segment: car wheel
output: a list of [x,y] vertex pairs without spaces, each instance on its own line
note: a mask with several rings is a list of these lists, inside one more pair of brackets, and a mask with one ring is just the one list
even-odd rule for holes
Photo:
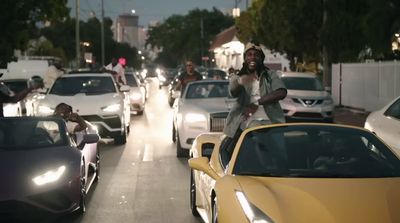
[[175,144],[176,140],[176,130],[174,125],[173,123],[172,132],[172,140]]
[[194,177],[194,172],[195,171],[191,170],[190,181],[190,205],[191,211],[194,217],[195,216],[199,216],[199,214],[197,210],[196,201],[196,187]]
[[180,142],[179,134],[177,134],[176,142],[177,146],[176,145],[177,151],[177,157],[188,157],[188,150],[182,148]]
[[86,212],[86,189],[85,172],[85,165],[83,164],[81,168],[80,185],[80,196],[79,209],[79,213],[82,214]]
[[217,204],[217,199],[215,196],[214,201],[212,204],[212,223],[218,223],[218,219]]
[[95,173],[96,175],[94,179],[95,182],[99,181],[100,177],[100,153],[99,148],[97,148],[96,159],[96,171]]
[[126,129],[122,135],[118,135],[114,137],[114,144],[117,145],[121,145],[126,143],[127,133]]

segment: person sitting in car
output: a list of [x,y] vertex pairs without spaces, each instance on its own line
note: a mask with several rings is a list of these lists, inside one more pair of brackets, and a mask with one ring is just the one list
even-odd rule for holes
[[76,133],[84,131],[87,127],[86,121],[80,116],[76,113],[73,112],[72,106],[69,105],[65,103],[61,103],[56,106],[54,113],[54,116],[57,116],[63,118],[66,122],[67,130],[70,135],[77,138],[75,138],[77,143],[80,144],[77,142],[81,141],[81,137],[76,135]]

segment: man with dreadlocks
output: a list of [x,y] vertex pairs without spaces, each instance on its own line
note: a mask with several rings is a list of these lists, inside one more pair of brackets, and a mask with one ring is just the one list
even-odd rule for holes
[[285,98],[287,94],[287,89],[275,71],[268,69],[263,63],[265,56],[260,46],[254,42],[250,42],[245,46],[244,57],[244,62],[242,67],[238,74],[232,74],[229,83],[229,90],[232,97],[237,99],[228,116],[226,124],[224,128],[224,134],[227,136],[223,143],[223,147],[233,149],[235,143],[244,129],[250,127],[264,124],[285,123],[284,115],[279,103],[279,101]]

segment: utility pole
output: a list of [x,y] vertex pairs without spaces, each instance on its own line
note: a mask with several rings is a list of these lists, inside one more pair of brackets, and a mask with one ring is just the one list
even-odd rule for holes
[[203,50],[204,52],[203,48],[204,32],[203,16],[202,18],[201,16],[200,25],[200,35],[201,41],[200,39],[201,43],[201,63],[203,66],[203,56],[204,58]]
[[104,34],[104,3],[103,1],[105,0],[101,0],[101,66],[104,66],[105,64],[105,51]]
[[[323,69],[323,79],[324,87],[331,91],[331,74],[330,59],[328,50],[326,44],[328,43],[323,43],[322,45],[322,49]],[[328,17],[327,6],[327,1],[329,0],[323,0],[323,17],[322,26],[325,28]],[[325,30],[327,29],[322,29]]]
[[80,11],[79,2],[81,0],[76,0],[76,23],[75,32],[76,50],[76,68],[78,69],[80,66],[80,40],[79,23],[79,9]]

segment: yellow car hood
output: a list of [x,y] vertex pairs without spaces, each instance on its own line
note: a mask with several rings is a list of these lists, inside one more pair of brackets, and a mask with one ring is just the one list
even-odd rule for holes
[[338,179],[294,178],[246,177],[237,175],[236,179],[240,185],[247,199],[270,217],[277,223],[308,223],[312,222],[319,223],[352,223],[356,222],[363,223],[373,223],[400,222],[400,212],[398,209],[400,206],[400,178],[349,179]]

